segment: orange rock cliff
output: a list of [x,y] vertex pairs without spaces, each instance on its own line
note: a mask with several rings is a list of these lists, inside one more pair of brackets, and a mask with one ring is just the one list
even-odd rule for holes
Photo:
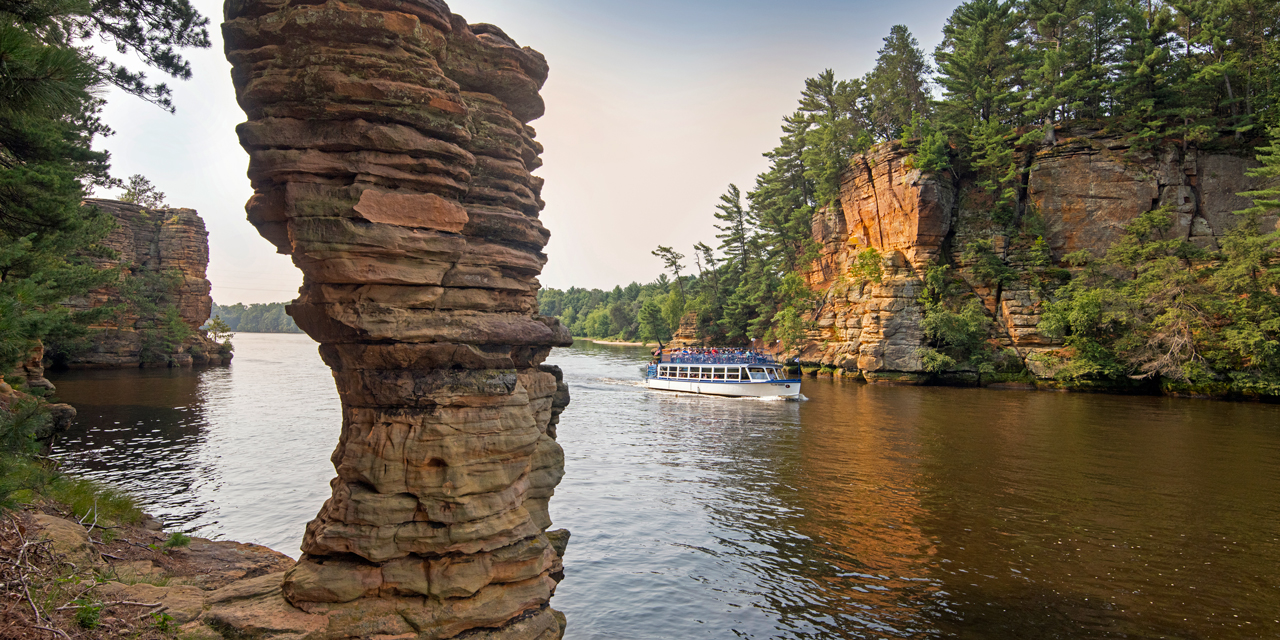
[[[896,142],[881,145],[854,159],[842,176],[840,204],[814,215],[813,238],[821,247],[821,256],[805,275],[811,287],[823,296],[811,318],[816,326],[795,355],[803,367],[819,367],[882,382],[920,382],[926,378],[918,351],[924,344],[920,298],[924,269],[939,262],[953,265],[995,320],[991,340],[1016,352],[1016,366],[1041,377],[1052,377],[1031,355],[1054,351],[1060,344],[1037,331],[1043,301],[1025,277],[994,291],[976,278],[962,258],[963,247],[974,240],[990,240],[997,253],[1016,270],[1027,249],[1025,237],[1012,237],[991,219],[984,194],[970,178],[924,174],[910,167],[910,153]],[[1252,204],[1236,194],[1262,186],[1244,172],[1258,163],[1240,156],[1168,147],[1155,154],[1134,152],[1123,139],[1084,129],[1063,134],[1056,143],[1026,152],[1027,180],[1020,196],[1028,214],[1038,217],[1054,262],[1081,248],[1100,256],[1123,232],[1125,225],[1147,211],[1169,205],[1176,213],[1171,233],[1209,250],[1237,222],[1233,213]],[[849,277],[849,269],[858,255],[869,247],[883,254],[883,282],[877,283]],[[1277,225],[1275,216],[1262,221],[1267,230]]]

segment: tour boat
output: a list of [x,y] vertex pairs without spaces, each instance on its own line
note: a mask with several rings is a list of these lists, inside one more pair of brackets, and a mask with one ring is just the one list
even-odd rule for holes
[[708,395],[735,397],[763,397],[800,398],[801,379],[789,377],[784,368],[770,357],[748,352],[747,353],[699,354],[663,353],[659,362],[649,364],[645,383],[648,388]]

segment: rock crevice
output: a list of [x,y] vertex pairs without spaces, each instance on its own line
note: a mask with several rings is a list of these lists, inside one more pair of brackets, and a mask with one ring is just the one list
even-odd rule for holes
[[[927,342],[920,325],[924,313],[919,298],[925,268],[940,263],[953,265],[995,321],[991,340],[1015,350],[1023,365],[1040,377],[1052,377],[1029,356],[1057,350],[1062,345],[1038,332],[1042,301],[1039,291],[1021,279],[995,289],[984,284],[963,261],[963,247],[976,240],[989,241],[996,253],[1014,269],[1021,269],[1015,238],[992,217],[990,199],[972,176],[930,175],[910,168],[910,152],[896,142],[882,144],[855,158],[843,174],[839,206],[822,210],[813,218],[813,238],[821,247],[820,255],[806,275],[811,288],[826,295],[813,317],[815,328],[797,355],[802,366],[839,370],[871,380],[918,382],[928,378],[918,352]],[[1124,139],[1089,130],[1069,131],[1054,143],[1030,149],[1020,209],[1043,223],[1043,238],[1056,262],[1074,251],[1087,250],[1099,256],[1122,235],[1126,226],[1145,212],[1166,206],[1177,214],[1169,234],[1211,251],[1238,221],[1233,212],[1251,205],[1237,193],[1259,188],[1263,183],[1245,173],[1258,163],[1245,157],[1169,146],[1154,153],[1135,153]],[[882,282],[871,282],[847,276],[858,255],[870,247],[884,255]],[[1278,221],[1272,216],[1261,221],[1266,229],[1274,228]]]

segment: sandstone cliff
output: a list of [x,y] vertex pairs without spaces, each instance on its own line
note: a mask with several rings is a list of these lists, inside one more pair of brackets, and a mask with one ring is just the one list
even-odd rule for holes
[[[203,221],[193,209],[149,209],[113,200],[91,199],[84,204],[97,207],[115,218],[116,226],[103,244],[114,251],[115,256],[95,259],[100,268],[121,268],[121,279],[118,284],[93,291],[81,298],[70,300],[67,305],[78,310],[110,305],[120,310],[92,329],[91,345],[87,351],[72,353],[63,364],[75,368],[106,368],[148,366],[189,366],[193,364],[217,364],[229,360],[231,354],[223,352],[198,329],[208,318],[212,302],[206,272],[208,261],[208,235]],[[170,326],[174,313],[185,328]]]
[[553,638],[563,635],[564,617],[547,607],[560,573],[567,532],[549,533],[548,502],[563,473],[563,452],[555,440],[557,417],[569,400],[558,369],[541,364],[553,346],[571,344],[569,333],[554,320],[537,316],[536,294],[548,233],[541,223],[540,147],[527,123],[543,114],[539,92],[549,69],[540,53],[519,46],[493,25],[469,25],[439,0],[280,1],[232,0],[225,5],[224,38],[238,100],[249,120],[236,129],[247,153],[254,195],[246,206],[249,220],[304,272],[304,286],[289,310],[299,327],[321,343],[320,352],[334,372],[345,415],[334,463],[333,495],[306,529],[299,565],[249,597],[210,610],[210,625],[244,634],[289,633],[290,637]]
[[[1022,365],[1044,378],[1052,374],[1028,356],[1054,349],[1056,343],[1037,332],[1042,299],[1025,278],[994,291],[982,284],[962,258],[961,249],[973,240],[989,240],[1001,258],[1017,270],[1028,248],[1024,238],[1012,237],[990,218],[987,196],[967,176],[927,175],[910,168],[909,155],[897,142],[881,145],[854,160],[842,177],[840,208],[820,212],[813,220],[813,239],[822,246],[821,256],[806,276],[812,288],[825,294],[812,318],[817,326],[797,355],[803,367],[821,367],[874,381],[917,382],[926,379],[918,350],[926,344],[920,324],[924,312],[918,300],[924,268],[938,260],[954,265],[995,322],[992,341],[1015,350]],[[1251,203],[1235,194],[1262,186],[1244,173],[1257,162],[1239,156],[1168,147],[1157,155],[1132,152],[1125,140],[1082,129],[1063,136],[1055,143],[1028,152],[1028,180],[1021,196],[1028,214],[1039,217],[1054,262],[1082,248],[1100,256],[1140,214],[1167,205],[1178,211],[1171,233],[1207,250],[1217,248],[1217,240],[1236,223],[1233,213]],[[884,275],[881,283],[846,277],[856,256],[870,246],[884,254]],[[1274,217],[1263,220],[1268,229],[1277,224]]]

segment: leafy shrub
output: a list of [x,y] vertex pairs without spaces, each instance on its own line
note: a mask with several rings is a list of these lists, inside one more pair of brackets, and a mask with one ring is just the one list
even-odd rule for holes
[[852,277],[880,284],[883,280],[883,256],[875,247],[868,247],[859,253],[850,267],[849,272]]
[[79,598],[70,603],[75,606],[75,618],[78,625],[82,628],[88,630],[96,628],[100,623],[101,612],[103,608],[102,604],[83,598]]
[[167,538],[163,545],[165,549],[170,549],[190,546],[191,538],[183,533],[175,531]]

